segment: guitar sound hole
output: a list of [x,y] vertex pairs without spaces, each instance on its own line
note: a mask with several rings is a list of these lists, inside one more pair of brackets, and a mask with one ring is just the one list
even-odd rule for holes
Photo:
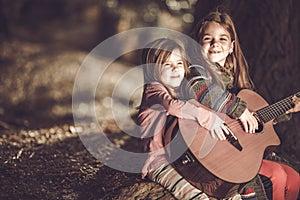
[[264,126],[264,124],[260,121],[258,121],[258,129],[255,130],[255,134],[262,134]]
[[261,134],[263,132],[264,124],[262,120],[261,120],[259,116],[255,111],[254,116],[256,119],[258,123],[258,129],[255,130],[255,134]]

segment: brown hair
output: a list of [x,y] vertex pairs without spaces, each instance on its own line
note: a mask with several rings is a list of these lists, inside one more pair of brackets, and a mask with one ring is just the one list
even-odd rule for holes
[[188,67],[188,63],[186,59],[185,52],[183,46],[179,44],[179,41],[177,41],[165,38],[161,38],[154,41],[148,44],[147,43],[147,48],[143,49],[142,54],[142,64],[146,64],[143,68],[144,76],[144,81],[146,84],[154,81],[161,82],[161,77],[160,79],[161,71],[161,67],[164,62],[169,58],[172,53],[173,49],[179,49],[180,52],[183,57],[184,67],[186,75],[189,71]]
[[223,12],[215,11],[216,12],[211,12],[201,21],[195,26],[192,36],[197,42],[201,42],[203,35],[208,23],[213,22],[220,24],[223,28],[229,32],[232,41],[234,41],[234,48],[232,53],[228,55],[225,63],[224,70],[228,72],[232,69],[235,82],[234,85],[239,90],[245,88],[254,90],[254,85],[249,75],[248,69],[248,65],[246,60],[241,49],[240,45],[234,24],[231,18],[228,14]]

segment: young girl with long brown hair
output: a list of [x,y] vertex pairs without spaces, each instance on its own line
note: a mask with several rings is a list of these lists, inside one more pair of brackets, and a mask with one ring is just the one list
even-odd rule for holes
[[181,45],[173,40],[163,38],[154,41],[146,46],[149,46],[143,50],[142,56],[144,79],[144,89],[141,103],[138,115],[138,122],[141,128],[144,150],[149,153],[143,169],[143,177],[147,177],[151,180],[160,184],[170,192],[176,199],[208,199],[208,196],[199,189],[193,186],[176,171],[170,163],[167,145],[165,141],[165,137],[171,137],[166,130],[172,124],[176,123],[178,118],[185,119],[195,120],[202,126],[209,130],[211,134],[221,140],[225,139],[224,133],[226,133],[227,129],[222,120],[216,115],[202,108],[185,101],[179,100],[177,95],[181,84],[188,72],[188,64],[185,57],[185,53]]
[[[194,58],[194,64],[199,64],[195,58],[202,57],[210,64],[204,68],[198,65],[191,66],[190,69],[192,72],[188,79],[192,80],[189,86],[192,88],[194,96],[199,102],[219,112],[224,112],[234,119],[239,119],[242,123],[246,131],[250,133],[254,133],[258,126],[256,118],[253,115],[247,108],[247,103],[235,96],[242,89],[247,89],[254,90],[254,85],[249,75],[247,62],[241,50],[238,38],[233,21],[228,14],[216,11],[208,14],[195,28],[193,36],[196,41],[201,45],[201,52],[191,55],[192,60]],[[268,160],[263,160],[259,173],[262,177],[263,175],[272,181],[272,192],[269,192],[269,198],[278,199],[287,199],[294,200],[298,197],[300,181],[299,174],[293,169],[285,164]],[[294,107],[286,113],[297,112],[300,110],[300,104],[296,97],[293,97]],[[223,90],[220,94],[221,89]]]

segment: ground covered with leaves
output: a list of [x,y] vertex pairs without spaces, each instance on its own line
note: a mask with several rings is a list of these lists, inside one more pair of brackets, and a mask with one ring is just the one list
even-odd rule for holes
[[162,188],[156,184],[141,179],[140,174],[134,174],[121,172],[110,168],[104,165],[92,156],[86,149],[75,131],[74,126],[66,125],[61,126],[55,126],[49,129],[27,130],[1,130],[0,145],[1,162],[0,169],[1,172],[0,177],[1,182],[0,187],[0,199],[172,199],[172,197]]

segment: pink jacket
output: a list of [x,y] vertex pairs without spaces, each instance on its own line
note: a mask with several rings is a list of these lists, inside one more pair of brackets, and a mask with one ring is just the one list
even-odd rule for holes
[[144,86],[144,89],[142,101],[139,112],[138,119],[142,135],[141,137],[144,142],[144,150],[149,153],[148,159],[146,161],[144,165],[143,172],[143,178],[147,173],[147,172],[155,168],[164,164],[168,164],[166,156],[166,151],[164,148],[165,126],[166,120],[168,115],[172,115],[178,118],[195,120],[202,126],[207,129],[210,130],[213,125],[214,119],[216,115],[206,110],[201,107],[197,107],[189,102],[179,100],[172,97],[166,87],[164,87],[161,83],[157,82],[153,82]]

